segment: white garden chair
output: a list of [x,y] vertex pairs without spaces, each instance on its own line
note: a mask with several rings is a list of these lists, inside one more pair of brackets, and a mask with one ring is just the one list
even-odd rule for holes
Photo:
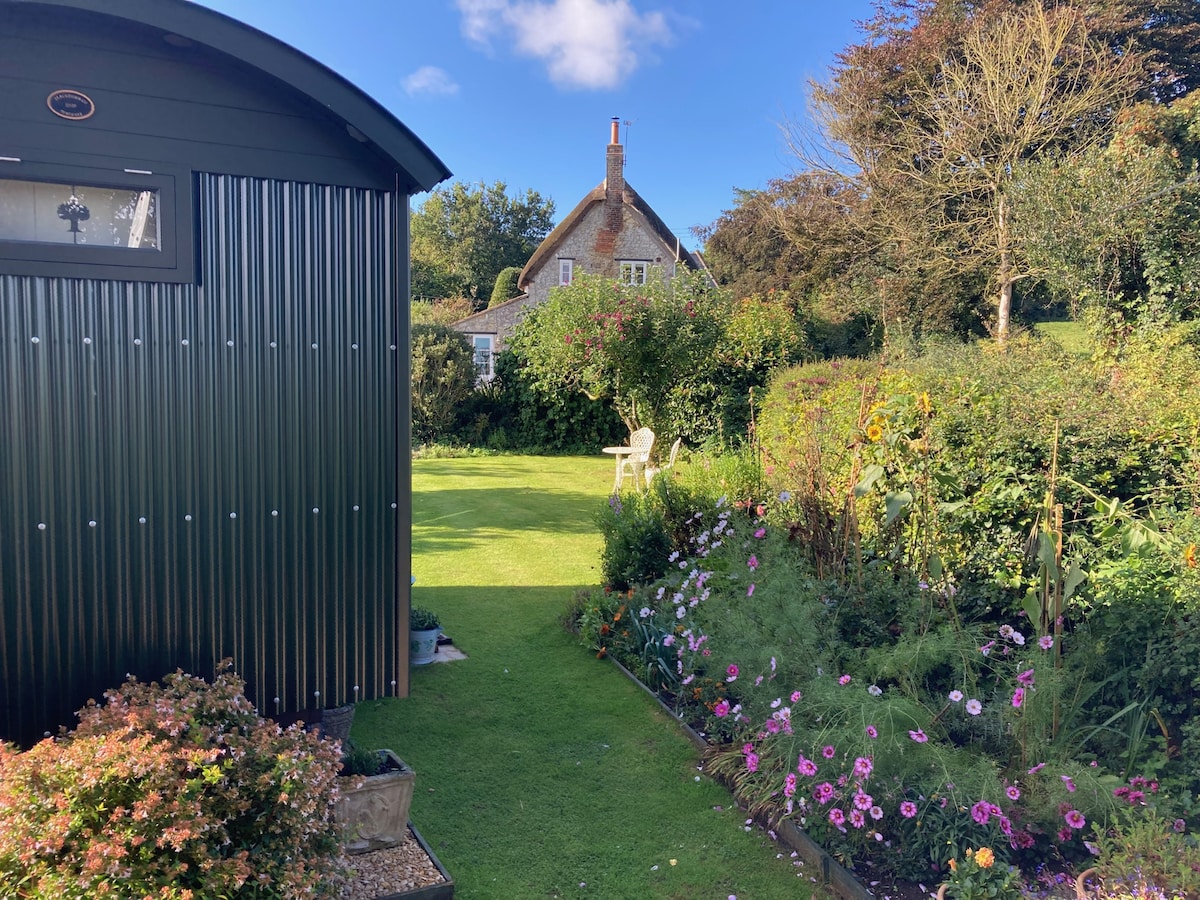
[[664,471],[673,467],[679,454],[682,442],[682,438],[677,438],[671,447],[668,460],[666,463],[659,467],[654,467],[647,465],[644,469],[644,473],[647,486],[649,486],[654,478],[659,472]]
[[651,429],[644,427],[635,431],[631,434],[630,445],[631,452],[620,460],[622,481],[626,471],[633,478],[635,486],[640,482],[642,472],[649,462],[649,457],[655,441],[655,434]]

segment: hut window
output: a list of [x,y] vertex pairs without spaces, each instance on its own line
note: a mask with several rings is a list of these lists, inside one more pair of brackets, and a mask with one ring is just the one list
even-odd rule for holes
[[140,187],[123,188],[106,186],[0,179],[0,240],[99,246],[138,250],[159,251],[158,208],[158,190]]
[[184,283],[193,281],[195,268],[192,214],[192,173],[152,171],[138,169],[116,170],[14,159],[0,162],[0,273]]

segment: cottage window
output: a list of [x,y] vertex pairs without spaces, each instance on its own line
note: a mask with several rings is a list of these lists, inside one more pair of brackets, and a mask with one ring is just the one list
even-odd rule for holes
[[472,340],[474,351],[474,360],[479,382],[490,382],[494,377],[494,360],[493,347],[494,335],[473,335]]
[[648,263],[644,261],[637,261],[628,260],[620,262],[620,279],[622,283],[633,285],[641,285],[646,283],[648,270]]
[[559,285],[568,285],[572,283],[573,277],[573,259],[559,259],[560,266]]
[[142,169],[115,171],[92,167],[36,163],[9,157],[0,162],[0,272],[147,281],[191,282],[194,263],[191,245],[190,175],[180,175],[185,184],[177,191],[175,174],[158,174]]

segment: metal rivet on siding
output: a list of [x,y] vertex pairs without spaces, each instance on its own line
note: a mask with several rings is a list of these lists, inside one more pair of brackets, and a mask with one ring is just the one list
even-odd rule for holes
[[45,531],[47,527],[46,523],[38,523],[37,525],[37,529],[41,531]]
[[35,344],[39,344],[41,339],[37,336],[32,336],[31,339],[31,343]]
[[360,510],[360,506],[356,504],[352,508],[352,510],[356,512]]
[[185,522],[191,522],[193,518],[191,514],[186,514],[184,517]]
[[189,346],[189,340],[185,338],[181,340],[181,345],[187,347],[185,346]]
[[227,346],[232,348],[234,345],[234,341],[232,340],[227,340],[226,345],[227,343]]
[[397,509],[397,503],[393,502],[391,505],[392,510],[393,509]]
[[229,519],[233,520],[237,518],[237,513],[232,511],[229,515]]
[[89,520],[88,522],[88,526],[93,528],[97,527],[97,523],[98,524],[96,520]]
[[147,523],[147,519],[143,516],[138,519],[139,524],[144,525]]
[[317,350],[318,348],[318,344],[314,342],[310,345],[312,350]]
[[84,337],[82,341],[84,345],[89,345],[92,343],[92,339],[89,337]]
[[312,510],[313,514],[319,514],[319,508],[315,507]]
[[396,351],[397,349],[397,345],[393,344],[391,344],[388,348],[392,351]]
[[278,517],[280,511],[272,509],[270,513],[272,517]]
[[277,347],[277,343],[276,341],[272,341],[269,343],[269,347],[273,349]]
[[357,343],[352,343],[351,348],[353,350],[358,350],[359,346]]
[[397,685],[397,684],[396,680],[392,680],[390,683],[394,693],[395,693]]
[[141,346],[142,344],[142,339],[140,338],[134,338],[132,343],[136,346]]

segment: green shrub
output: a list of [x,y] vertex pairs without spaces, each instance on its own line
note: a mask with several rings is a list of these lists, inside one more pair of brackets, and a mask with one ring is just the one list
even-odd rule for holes
[[623,592],[636,585],[649,583],[665,573],[671,551],[670,536],[661,511],[653,501],[651,495],[630,492],[625,494],[613,494],[597,515],[597,520],[604,542],[601,558],[601,571],[604,587]]
[[518,290],[518,282],[522,267],[510,266],[505,268],[497,275],[489,303],[489,308],[496,306],[520,295],[522,291]]
[[285,730],[258,715],[243,693],[244,683],[223,664],[212,683],[178,672],[158,684],[142,684],[133,679],[80,711],[76,731],[43,741],[24,753],[0,746],[0,896],[19,898],[161,897],[174,898],[241,896],[292,898],[330,893],[339,850],[339,832],[333,821],[339,760],[336,746],[295,725]]
[[429,441],[451,432],[455,426],[459,407],[470,395],[477,379],[473,349],[464,335],[446,325],[427,324],[412,326],[412,365],[411,398],[414,436],[423,441]]

